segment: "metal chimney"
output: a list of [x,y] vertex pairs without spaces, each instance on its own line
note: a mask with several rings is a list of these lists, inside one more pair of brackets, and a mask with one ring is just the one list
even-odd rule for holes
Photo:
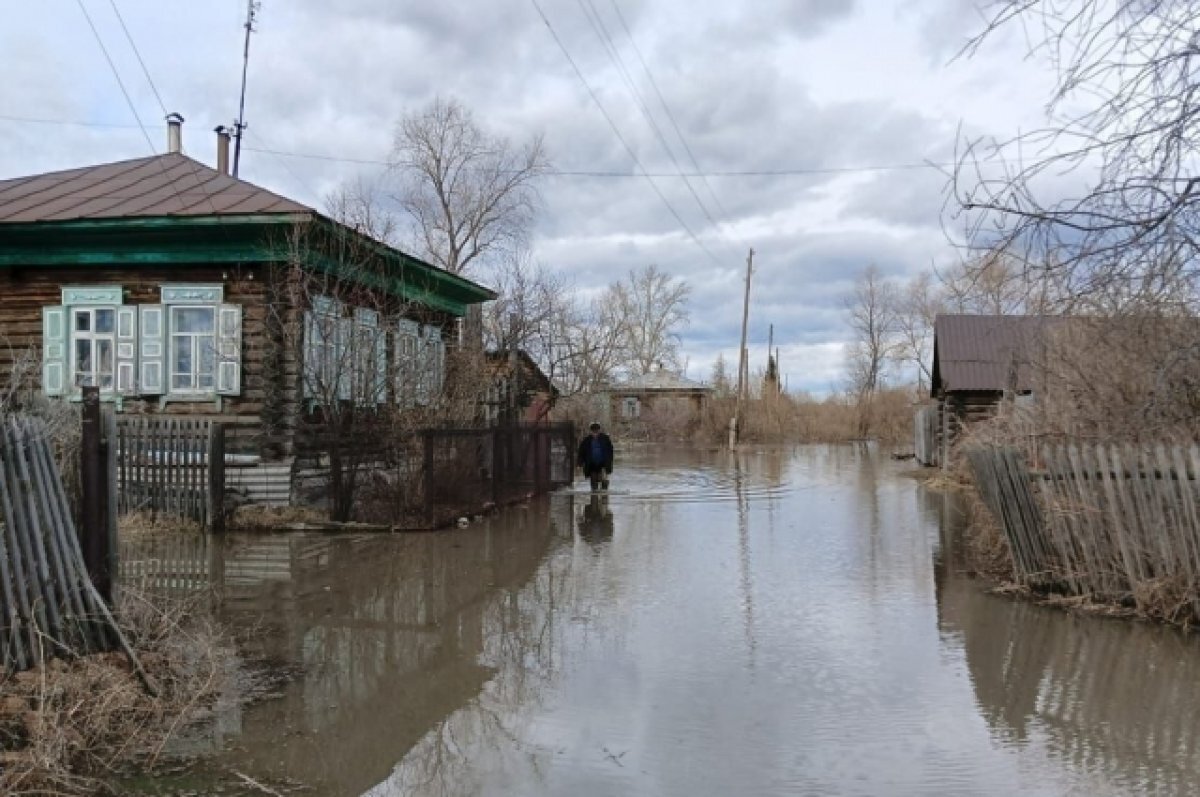
[[221,125],[214,128],[217,135],[217,150],[216,167],[218,172],[225,175],[229,175],[230,133],[225,126]]
[[168,124],[168,153],[182,154],[182,125],[185,119],[178,113],[172,113],[167,115],[166,120]]

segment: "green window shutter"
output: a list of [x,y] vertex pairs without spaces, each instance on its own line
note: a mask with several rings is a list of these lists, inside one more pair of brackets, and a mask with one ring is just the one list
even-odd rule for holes
[[62,306],[49,306],[42,309],[43,324],[42,331],[43,340],[42,363],[42,389],[46,396],[62,396],[68,392],[67,355],[68,338],[66,320],[66,308]]
[[242,306],[234,304],[222,304],[217,307],[217,334],[216,338],[217,356],[217,372],[216,385],[218,394],[228,396],[239,395],[241,391],[242,337]]
[[138,329],[140,345],[139,350],[139,369],[138,392],[145,395],[160,395],[165,392],[166,378],[166,320],[165,305],[140,305]]
[[120,394],[132,394],[136,392],[137,380],[136,374],[137,364],[137,308],[132,306],[116,307],[116,343],[115,384],[116,392]]

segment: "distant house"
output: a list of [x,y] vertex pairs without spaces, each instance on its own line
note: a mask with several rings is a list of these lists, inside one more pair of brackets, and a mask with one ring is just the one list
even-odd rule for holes
[[662,431],[684,433],[698,424],[712,392],[709,386],[661,368],[657,371],[633,377],[623,382],[612,385],[609,389],[610,414],[615,424],[633,432],[652,431],[651,427],[657,427]]
[[[297,418],[335,400],[364,401],[355,384],[370,383],[369,402],[380,405],[434,404],[442,383],[448,334],[470,306],[494,298],[494,292],[352,230],[309,207],[227,174],[228,137],[218,134],[217,170],[182,154],[180,117],[171,121],[167,154],[0,181],[0,375],[12,372],[24,351],[41,354],[40,372],[31,378],[32,386],[63,401],[78,400],[82,386],[93,386],[122,414],[173,415],[217,419],[230,426],[237,447],[270,458],[290,455],[296,447]],[[353,358],[331,397],[313,389],[314,378]]]
[[497,424],[510,419],[526,422],[543,422],[552,420],[551,414],[560,393],[547,376],[525,350],[519,349],[514,357],[512,352],[503,350],[486,353],[486,371],[489,382],[485,397],[485,419],[490,424]]
[[1048,330],[1062,323],[1063,318],[1046,316],[938,315],[935,320],[931,390],[930,397],[936,402],[918,413],[916,455],[926,464],[945,462],[945,453],[964,424],[992,417],[1004,396],[1018,397],[1031,394],[1036,387],[1035,370],[1039,348],[1045,344]]

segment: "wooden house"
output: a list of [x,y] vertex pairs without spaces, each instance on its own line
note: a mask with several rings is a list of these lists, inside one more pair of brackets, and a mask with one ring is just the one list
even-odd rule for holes
[[95,385],[121,415],[178,415],[221,420],[233,431],[231,447],[271,460],[294,454],[299,418],[335,401],[371,402],[380,405],[434,404],[443,377],[447,341],[468,307],[495,297],[491,290],[375,240],[303,204],[228,174],[228,137],[218,132],[216,170],[182,154],[181,117],[172,117],[166,154],[0,181],[0,375],[12,374],[47,396],[78,401],[82,385]]
[[505,350],[488,352],[485,358],[488,387],[485,399],[485,417],[488,423],[495,424],[510,419],[528,423],[539,423],[553,420],[552,412],[560,392],[525,349],[519,349],[515,352]]
[[944,314],[935,318],[931,394],[934,404],[917,412],[916,449],[918,457],[924,464],[939,464],[946,461],[946,454],[963,425],[992,417],[1005,395],[1016,399],[1034,392],[1039,349],[1046,343],[1047,331],[1061,323],[1062,318],[1045,316],[964,315]]
[[667,434],[684,435],[698,423],[712,391],[710,387],[659,367],[656,371],[632,377],[609,388],[609,411],[614,424],[625,433],[637,436],[642,433],[650,435]]

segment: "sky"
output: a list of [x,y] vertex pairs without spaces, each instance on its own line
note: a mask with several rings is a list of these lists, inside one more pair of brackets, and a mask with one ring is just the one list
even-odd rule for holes
[[[752,370],[764,368],[771,325],[788,389],[826,395],[844,385],[845,299],[857,274],[870,265],[899,280],[961,258],[947,201],[947,168],[962,140],[989,135],[1003,139],[1042,125],[1053,76],[1014,28],[968,59],[955,56],[984,23],[972,0],[760,0],[732,3],[703,0],[338,0],[261,0],[251,43],[241,177],[322,210],[328,193],[356,180],[387,187],[386,161],[398,118],[441,96],[461,100],[485,129],[518,143],[543,134],[555,170],[542,185],[543,207],[531,240],[534,257],[585,294],[650,263],[691,285],[690,324],[680,332],[689,377],[707,379],[717,354],[736,364],[747,251],[755,249],[748,334]],[[0,0],[0,50],[7,78],[0,84],[0,179],[162,153],[166,146],[165,111],[184,115],[184,152],[214,165],[215,127],[237,116],[246,0],[42,0]]]

